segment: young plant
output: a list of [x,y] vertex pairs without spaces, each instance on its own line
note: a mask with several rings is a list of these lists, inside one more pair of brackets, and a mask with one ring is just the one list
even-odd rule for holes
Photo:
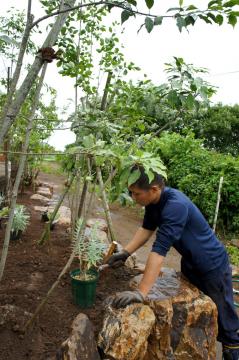
[[86,235],[86,230],[82,236],[80,235],[82,224],[82,219],[77,220],[73,240],[73,249],[80,262],[80,279],[85,280],[89,280],[91,276],[88,273],[89,270],[98,266],[103,257],[106,246],[97,236],[97,224],[94,225]]
[[14,211],[14,215],[12,227],[11,231],[14,232],[18,233],[19,231],[24,232],[29,223],[29,221],[30,217],[26,210],[26,207],[23,205],[17,205]]

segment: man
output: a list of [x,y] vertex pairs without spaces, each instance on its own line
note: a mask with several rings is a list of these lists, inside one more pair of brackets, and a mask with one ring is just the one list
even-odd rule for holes
[[181,271],[190,281],[214,301],[218,310],[218,341],[222,342],[223,348],[223,356],[225,360],[239,360],[239,320],[233,304],[233,296],[231,274],[227,253],[223,245],[218,239],[197,207],[180,191],[164,186],[163,178],[156,173],[154,179],[150,184],[144,169],[140,167],[141,176],[129,189],[132,198],[139,204],[145,207],[145,213],[142,227],[139,228],[133,238],[123,250],[111,256],[107,263],[111,266],[116,267],[122,265],[130,255],[147,242],[153,232],[157,229],[155,242],[148,257],[143,277],[137,291],[127,291],[117,294],[113,302],[114,307],[124,307],[135,302],[143,302],[158,276],[164,259],[172,245],[182,256],[181,265]]

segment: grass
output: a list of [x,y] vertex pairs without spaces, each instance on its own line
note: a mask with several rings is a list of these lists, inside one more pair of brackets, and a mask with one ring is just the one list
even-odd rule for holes
[[235,247],[237,246],[231,245],[227,245],[226,248],[229,255],[230,261],[233,265],[239,266],[239,248]]
[[52,159],[45,159],[40,165],[40,171],[47,174],[62,175],[64,174],[61,165],[59,163]]

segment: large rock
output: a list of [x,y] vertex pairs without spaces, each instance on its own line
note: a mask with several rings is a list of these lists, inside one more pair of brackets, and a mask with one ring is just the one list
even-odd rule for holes
[[92,234],[101,242],[107,244],[109,243],[107,233],[103,231],[96,228],[96,229],[91,228],[87,227],[86,226],[85,233],[85,237],[87,238],[91,238]]
[[98,340],[98,345],[103,351],[106,356],[118,360],[143,360],[148,346],[147,339],[155,322],[155,317],[153,312],[147,305],[139,304],[134,304],[123,309],[115,310],[109,306],[107,311],[102,330],[99,335]]
[[[143,360],[155,360],[159,359],[176,360],[216,360],[216,354],[217,318],[217,311],[216,306],[211,299],[202,293],[179,274],[177,274],[174,270],[170,271],[164,268],[164,271],[158,279],[148,295],[146,302],[152,309],[156,317],[156,324],[148,339],[149,343],[146,355]],[[131,287],[135,288],[141,279],[142,275],[138,275],[131,283]]]
[[70,337],[62,343],[61,347],[57,354],[56,359],[59,360],[101,360],[97,349],[96,344],[94,337],[93,327],[88,317],[84,314],[80,313],[74,320],[72,324],[72,331]]
[[[58,224],[69,226],[71,223],[71,211],[68,207],[61,205],[58,211]],[[49,206],[48,210],[50,214],[51,213],[54,211],[54,206]]]
[[39,187],[37,190],[37,194],[39,194],[43,196],[48,197],[50,199],[52,197],[52,193],[49,188],[45,187]]
[[37,200],[42,202],[46,204],[48,204],[49,200],[50,199],[42,195],[38,194],[34,194],[29,198],[32,200]]
[[[140,304],[129,305],[126,309],[117,310],[113,309],[109,306],[105,318],[103,328],[99,336],[98,344],[103,349],[106,356],[111,355],[110,359],[121,360],[216,360],[217,312],[216,307],[212,300],[201,292],[178,273],[171,269],[163,268],[161,273],[148,295],[144,305]],[[140,281],[143,275],[138,275],[129,283],[132,289],[137,288]],[[154,315],[155,317],[155,323],[152,328]],[[145,328],[145,332],[141,329]]]
[[91,228],[95,226],[98,229],[107,233],[108,233],[108,227],[107,223],[104,219],[98,218],[92,218],[88,220],[87,221],[86,226]]
[[43,213],[47,211],[48,207],[46,206],[33,206],[34,211]]

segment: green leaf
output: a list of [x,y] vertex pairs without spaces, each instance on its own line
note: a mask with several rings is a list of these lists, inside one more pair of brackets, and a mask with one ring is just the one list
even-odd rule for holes
[[183,0],[179,0],[179,4],[181,8],[183,4]]
[[166,11],[168,12],[173,11],[179,11],[182,9],[179,7],[173,7],[175,8],[170,8]]
[[135,0],[127,0],[128,3],[134,6],[137,6],[137,1]]
[[175,90],[171,90],[168,94],[167,98],[169,103],[174,107],[176,107],[176,108],[180,106],[181,105],[181,101],[178,96],[177,92]]
[[199,15],[199,18],[205,21],[206,23],[211,24],[213,23],[208,19],[208,17],[203,15]]
[[192,94],[189,94],[186,99],[186,102],[185,102],[188,109],[190,110],[194,108],[195,104],[195,100]]
[[223,21],[224,20],[222,15],[218,14],[216,17],[215,22],[220,25],[222,25]]
[[209,8],[214,5],[219,4],[220,4],[221,1],[215,0],[213,0],[208,3],[208,8]]
[[127,10],[123,10],[123,12],[121,14],[121,24],[122,24],[129,19],[129,17],[133,15],[132,12],[131,12]]
[[236,16],[232,14],[231,13],[228,17],[228,23],[234,27],[236,25],[237,21],[237,16]]
[[154,177],[154,173],[153,172],[149,170],[147,173],[148,178],[149,180],[149,184],[153,181]]
[[19,43],[15,41],[15,40],[4,34],[0,34],[0,40],[1,40],[8,44],[12,45],[12,44],[19,47]]
[[197,7],[193,5],[189,5],[187,8],[188,11],[195,10],[199,9]]
[[154,25],[161,25],[163,20],[163,17],[161,16],[157,16],[159,17],[155,17],[154,21]]
[[130,175],[128,179],[128,187],[135,183],[139,178],[141,174],[139,169],[138,169],[134,171],[130,174]]
[[150,17],[146,17],[145,20],[145,26],[149,34],[151,32],[154,26],[154,22]]
[[120,176],[120,182],[122,187],[124,187],[126,185],[130,172],[130,168],[125,168],[122,172]]
[[154,0],[145,0],[146,4],[149,9],[151,9],[154,4]]
[[216,16],[214,14],[210,13],[208,13],[207,16],[213,20],[215,23],[216,21]]
[[236,5],[239,5],[239,0],[231,0],[223,4],[224,7],[232,7]]
[[181,32],[183,27],[186,27],[186,22],[184,18],[180,16],[177,16],[177,25],[180,32]]

